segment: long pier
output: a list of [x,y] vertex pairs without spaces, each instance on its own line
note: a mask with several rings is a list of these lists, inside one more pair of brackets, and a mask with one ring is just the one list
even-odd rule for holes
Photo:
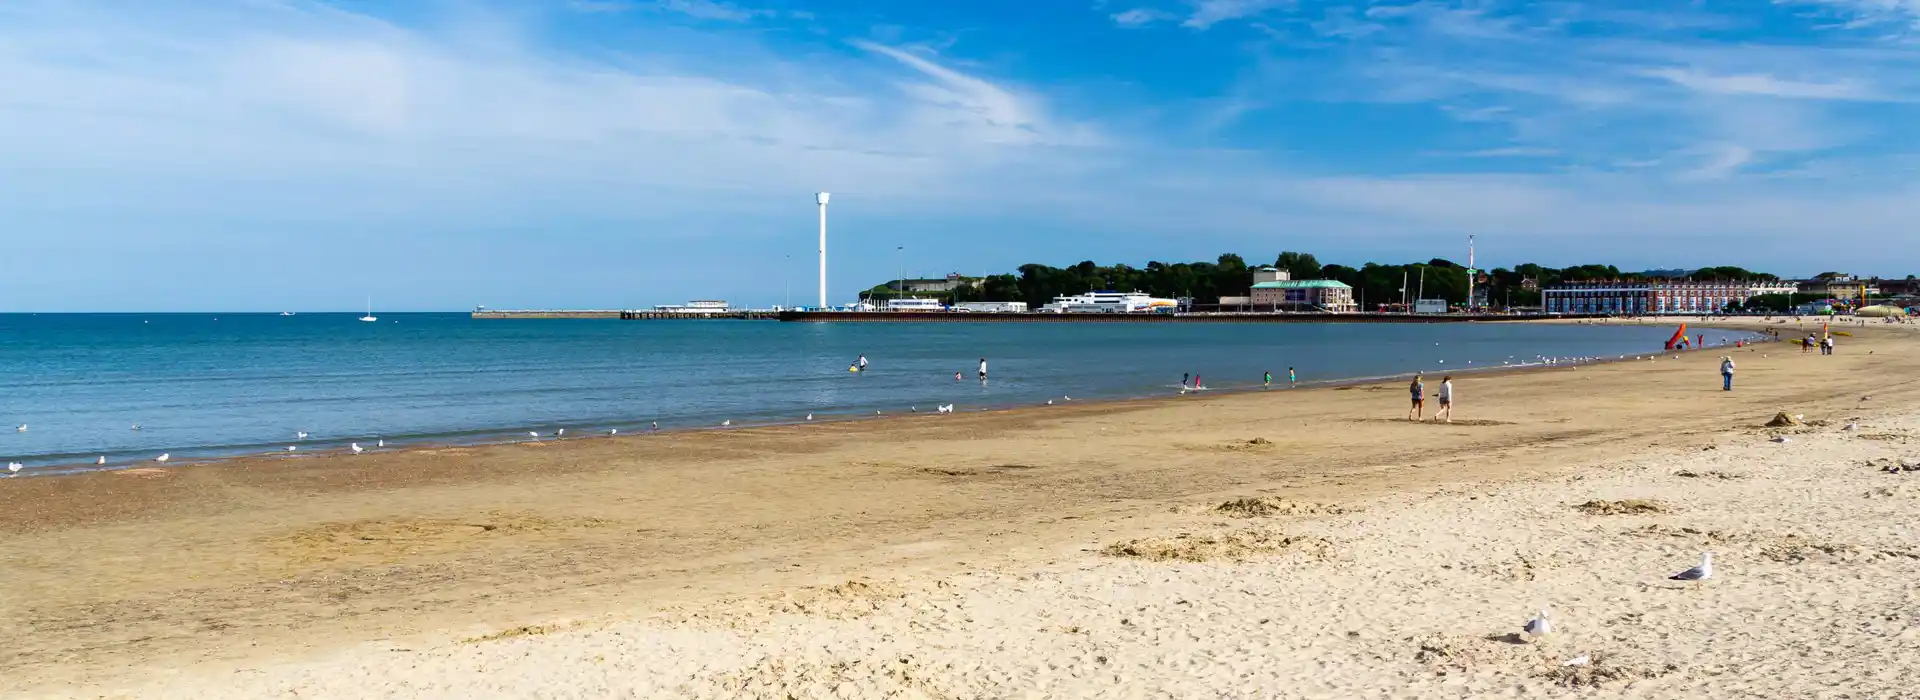
[[1603,318],[1602,315],[1556,315],[1340,313],[1236,312],[1168,314],[1156,313],[964,313],[942,312],[854,312],[789,311],[778,314],[779,320],[786,322],[886,322],[909,323],[943,322],[984,323],[1414,323],[1418,324],[1534,320],[1551,318],[1560,319]]
[[720,312],[671,312],[648,310],[478,310],[471,313],[473,319],[607,319],[630,320],[712,320],[721,319],[744,320],[773,320],[779,317],[777,312],[766,311],[735,310]]
[[786,322],[947,323],[1434,323],[1522,321],[1552,318],[1561,319],[1603,318],[1603,315],[1551,315],[1352,313],[1233,312],[1167,314],[1153,313],[1034,313],[897,312],[773,311],[732,310],[721,312],[674,312],[647,310],[481,310],[472,312],[473,319],[591,319],[644,320],[776,320]]

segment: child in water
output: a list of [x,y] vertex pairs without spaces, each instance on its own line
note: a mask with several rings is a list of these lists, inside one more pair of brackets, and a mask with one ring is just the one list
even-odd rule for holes
[[1272,375],[1270,371],[1263,372],[1263,388],[1270,387],[1272,380]]

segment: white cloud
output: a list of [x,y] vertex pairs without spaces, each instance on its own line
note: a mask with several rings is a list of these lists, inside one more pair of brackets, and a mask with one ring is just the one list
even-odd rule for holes
[[1854,81],[1822,82],[1809,82],[1784,79],[1764,74],[1713,75],[1681,68],[1659,68],[1646,71],[1645,75],[1666,80],[1678,85],[1702,92],[1730,95],[1751,95],[1800,99],[1859,100],[1876,99],[1872,91]]
[[1133,8],[1108,16],[1114,23],[1123,27],[1138,27],[1165,20],[1174,18],[1167,13],[1149,8]]
[[1182,24],[1183,27],[1204,30],[1222,22],[1254,16],[1289,4],[1289,0],[1196,0],[1193,4],[1193,11]]

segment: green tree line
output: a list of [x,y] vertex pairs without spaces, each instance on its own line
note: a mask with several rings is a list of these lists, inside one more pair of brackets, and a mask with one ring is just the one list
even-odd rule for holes
[[[973,301],[1023,301],[1036,308],[1059,296],[1097,290],[1138,291],[1164,298],[1191,298],[1196,304],[1215,304],[1223,297],[1250,295],[1252,268],[1241,255],[1228,253],[1211,262],[1149,262],[1140,268],[1124,264],[1101,265],[1089,260],[1065,268],[1033,263],[1020,266],[1016,273],[967,279],[951,293],[898,293],[890,282],[873,287],[868,295],[878,300],[898,296],[938,297],[950,303]],[[1285,250],[1273,259],[1272,266],[1287,271],[1293,280],[1332,279],[1351,286],[1364,309],[1414,298],[1443,299],[1455,304],[1466,303],[1469,285],[1467,268],[1439,257],[1422,263],[1393,264],[1367,263],[1357,268],[1336,264],[1321,264],[1313,254]],[[1539,288],[1570,282],[1647,279],[1648,274],[1624,272],[1611,265],[1583,265],[1554,269],[1532,263],[1481,271],[1479,285],[1487,289],[1487,302],[1494,306],[1537,306],[1540,302]],[[1778,280],[1775,275],[1720,265],[1677,274],[1669,270],[1660,277],[1683,277],[1699,280]],[[1535,280],[1537,288],[1529,289],[1525,280]]]

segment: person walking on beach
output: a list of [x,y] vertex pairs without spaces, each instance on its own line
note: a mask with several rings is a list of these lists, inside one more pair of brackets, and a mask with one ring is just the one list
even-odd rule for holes
[[1443,420],[1447,423],[1451,423],[1452,406],[1454,397],[1451,376],[1444,376],[1437,393],[1440,406],[1434,417],[1435,422]]
[[988,367],[987,360],[983,357],[979,359],[978,368],[978,380],[984,383],[988,377]]
[[1411,404],[1408,421],[1419,421],[1424,414],[1424,385],[1421,375],[1416,374],[1409,386]]
[[1833,336],[1829,335],[1822,340],[1822,355],[1832,355],[1834,352],[1834,346],[1835,342]]
[[1735,364],[1730,356],[1723,356],[1720,368],[1723,379],[1723,391],[1732,391],[1732,385],[1735,368]]
[[1263,372],[1263,388],[1271,387],[1272,379],[1272,375],[1270,371]]

